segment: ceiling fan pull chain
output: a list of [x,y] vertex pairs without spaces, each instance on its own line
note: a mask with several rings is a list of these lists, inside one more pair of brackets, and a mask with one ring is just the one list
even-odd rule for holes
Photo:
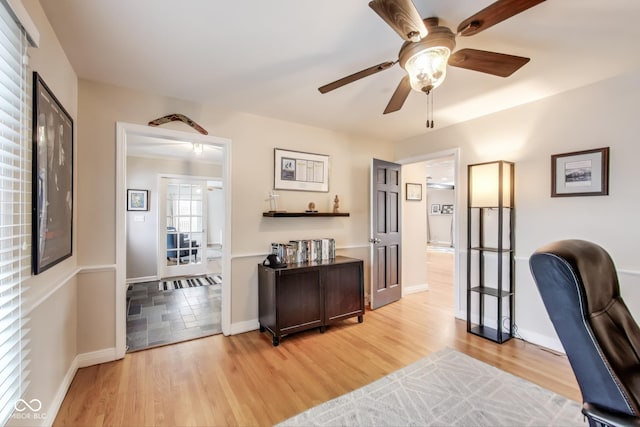
[[430,116],[429,99],[429,95],[430,94],[426,93],[426,128],[429,128],[430,126],[430,120],[429,122]]
[[426,127],[428,128],[432,128],[434,127],[433,114],[433,92],[431,92],[426,94],[427,98],[427,102],[426,123]]
[[434,95],[432,92],[430,100],[430,104],[431,114],[430,113],[431,119],[430,128],[433,129],[434,125],[433,117],[434,113]]

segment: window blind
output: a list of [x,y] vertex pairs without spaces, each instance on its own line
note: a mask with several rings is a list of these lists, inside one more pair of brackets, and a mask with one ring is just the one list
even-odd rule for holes
[[16,403],[22,396],[28,384],[28,353],[27,348],[28,320],[22,316],[22,281],[30,275],[31,207],[31,142],[30,133],[31,102],[30,79],[26,67],[26,55],[27,41],[24,32],[3,0],[0,4],[0,424],[4,425],[14,412]]

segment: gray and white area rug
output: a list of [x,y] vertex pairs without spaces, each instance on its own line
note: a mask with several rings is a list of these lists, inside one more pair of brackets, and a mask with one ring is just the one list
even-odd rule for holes
[[158,286],[158,290],[162,291],[194,287],[211,285],[222,284],[222,279],[221,275],[208,275],[210,276],[188,277],[171,280],[159,281]]
[[290,426],[516,426],[588,426],[581,415],[581,404],[558,395],[548,390],[451,349],[444,349],[361,388],[315,407],[278,424],[279,427]]

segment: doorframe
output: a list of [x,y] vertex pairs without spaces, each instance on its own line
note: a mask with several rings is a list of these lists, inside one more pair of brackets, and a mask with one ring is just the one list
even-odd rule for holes
[[231,151],[232,141],[226,138],[197,134],[174,130],[122,122],[116,122],[116,187],[115,192],[116,204],[116,236],[115,295],[115,345],[117,358],[123,358],[126,352],[126,292],[128,286],[126,282],[126,202],[127,178],[126,174],[127,152],[127,140],[132,136],[143,136],[200,143],[207,145],[215,145],[223,148],[222,180],[224,195],[224,229],[222,259],[222,274],[224,279],[222,284],[221,327],[224,335],[230,335],[231,315],[231,264],[230,259],[231,237]]
[[459,184],[463,181],[460,178],[460,147],[424,154],[395,161],[402,165],[406,165],[446,157],[453,155],[454,159],[454,190],[455,188],[453,222],[454,230],[453,234],[454,250],[454,313],[456,318],[466,319],[466,300],[465,306],[461,306],[462,302],[460,284],[459,280],[460,276],[460,227],[458,227],[460,215],[459,202],[461,193]]

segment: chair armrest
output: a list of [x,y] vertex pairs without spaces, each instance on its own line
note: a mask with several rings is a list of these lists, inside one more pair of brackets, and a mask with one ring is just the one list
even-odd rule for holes
[[612,411],[587,402],[586,401],[583,405],[582,413],[591,420],[592,420],[604,426],[621,427],[631,426],[634,427],[640,427],[640,418],[627,414]]

